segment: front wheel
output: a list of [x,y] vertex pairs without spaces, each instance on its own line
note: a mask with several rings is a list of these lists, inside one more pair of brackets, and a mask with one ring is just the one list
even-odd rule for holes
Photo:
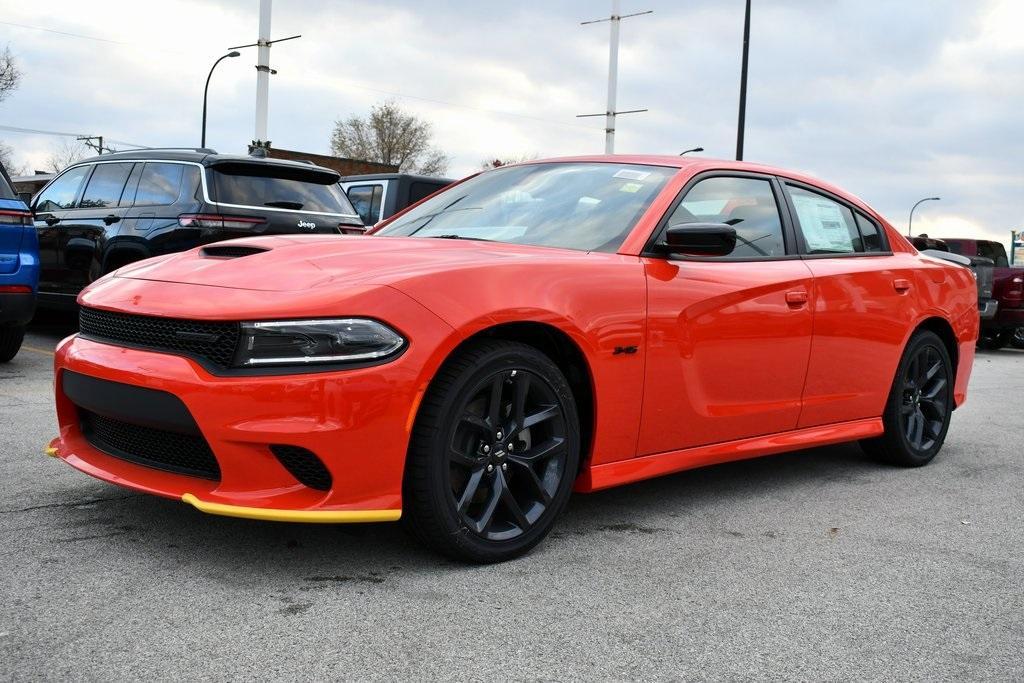
[[879,437],[862,441],[861,445],[868,454],[897,465],[920,466],[929,463],[942,447],[949,425],[953,407],[953,391],[954,377],[949,353],[941,339],[931,331],[920,331],[911,337],[900,363],[883,414],[884,434]]
[[568,501],[579,460],[580,432],[574,397],[562,372],[547,356],[529,345],[501,340],[473,342],[444,365],[425,396],[414,427],[405,477],[403,518],[414,535],[432,549],[464,561],[487,563],[507,560],[527,552],[545,537]]
[[13,359],[17,354],[22,344],[25,332],[25,326],[0,327],[0,362],[7,362]]

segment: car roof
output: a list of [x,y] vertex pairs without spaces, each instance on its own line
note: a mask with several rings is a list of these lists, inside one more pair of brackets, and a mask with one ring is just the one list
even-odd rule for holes
[[203,148],[168,148],[164,149],[149,149],[115,152],[92,157],[75,162],[72,166],[103,161],[133,161],[156,160],[185,161],[210,166],[221,164],[249,164],[285,167],[300,169],[310,169],[334,175],[339,175],[335,170],[307,162],[245,155],[219,154],[215,150]]
[[508,166],[548,163],[564,163],[568,162],[587,163],[612,163],[663,166],[689,171],[694,175],[705,171],[716,170],[732,170],[774,175],[805,183],[836,195],[853,203],[870,212],[875,213],[865,201],[847,191],[808,174],[758,163],[702,157],[670,155],[636,155],[615,154],[611,155],[592,155],[531,160]]

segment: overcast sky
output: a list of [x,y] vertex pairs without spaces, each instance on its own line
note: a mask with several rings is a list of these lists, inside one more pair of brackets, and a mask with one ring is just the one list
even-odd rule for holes
[[[803,171],[827,179],[864,198],[899,227],[905,227],[910,206],[921,197],[940,195],[943,201],[923,204],[915,216],[915,233],[988,236],[1006,242],[1011,228],[1024,229],[1024,0],[754,0],[745,158]],[[433,124],[436,144],[453,157],[448,174],[457,177],[478,169],[483,159],[523,155],[549,156],[603,152],[602,119],[575,119],[575,115],[605,110],[608,24],[580,26],[578,22],[608,15],[611,3],[604,0],[441,1],[403,0],[277,0],[273,15],[273,36],[304,35],[273,48],[269,136],[275,146],[327,154],[333,120],[366,112],[373,104],[390,97]],[[0,45],[9,44],[25,76],[19,89],[0,105],[0,125],[88,134],[149,146],[198,145],[203,85],[210,64],[230,46],[256,41],[258,0],[128,2],[48,0],[43,4],[6,2],[0,17]],[[671,154],[701,144],[709,157],[731,158],[734,153],[744,0],[622,0],[622,13],[651,9],[655,13],[622,21],[619,109],[649,108],[650,112],[619,118],[616,151]],[[211,83],[208,146],[239,153],[254,136],[255,49],[220,65]],[[0,131],[19,163],[40,168],[61,138]]]

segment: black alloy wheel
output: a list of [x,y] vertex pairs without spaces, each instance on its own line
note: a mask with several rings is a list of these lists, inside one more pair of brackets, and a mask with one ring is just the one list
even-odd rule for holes
[[549,531],[569,499],[578,464],[580,445],[579,419],[573,394],[560,368],[538,349],[521,343],[502,340],[483,340],[471,343],[443,365],[424,398],[415,425],[407,463],[403,499],[403,519],[410,531],[432,549],[468,562],[498,562],[522,555],[538,543]]
[[940,337],[932,331],[923,330],[915,333],[910,339],[899,364],[882,417],[884,432],[882,436],[861,441],[862,448],[870,455],[895,464],[907,466],[920,466],[929,463],[942,447],[948,430],[954,406],[953,386],[955,377],[948,350]]
[[567,452],[566,421],[563,408],[553,390],[542,378],[525,369],[499,370],[479,380],[463,402],[458,421],[453,427],[447,452],[452,501],[465,525],[482,538],[499,541],[514,538],[528,531],[552,502],[566,470]]
[[910,445],[915,449],[922,452],[929,450],[942,435],[950,408],[947,389],[949,382],[948,369],[936,348],[930,345],[924,345],[918,349],[907,366],[903,379],[901,408],[900,413],[903,432]]
[[1014,329],[1012,337],[1010,341],[1011,346],[1017,349],[1024,349],[1024,326]]

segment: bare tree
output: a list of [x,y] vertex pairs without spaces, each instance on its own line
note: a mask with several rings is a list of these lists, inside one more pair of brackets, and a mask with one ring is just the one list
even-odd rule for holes
[[9,46],[5,46],[2,52],[0,52],[0,102],[5,99],[17,88],[21,78],[21,74],[16,61],[10,50]]
[[16,162],[14,154],[14,149],[9,145],[0,140],[0,163],[7,171],[9,175],[14,176],[23,175],[27,174],[27,166]]
[[395,102],[387,101],[373,107],[366,118],[354,116],[335,122],[330,142],[332,153],[339,156],[394,165],[401,171],[431,175],[440,175],[446,172],[450,159],[444,152],[431,146],[431,124],[401,109]]
[[46,164],[48,169],[55,173],[61,171],[65,168],[89,155],[89,150],[82,144],[76,140],[72,140],[68,139],[56,146],[54,148],[47,160]]
[[498,157],[488,160],[481,161],[481,168],[487,170],[509,165],[533,160],[537,158],[537,154],[522,154],[502,158]]

